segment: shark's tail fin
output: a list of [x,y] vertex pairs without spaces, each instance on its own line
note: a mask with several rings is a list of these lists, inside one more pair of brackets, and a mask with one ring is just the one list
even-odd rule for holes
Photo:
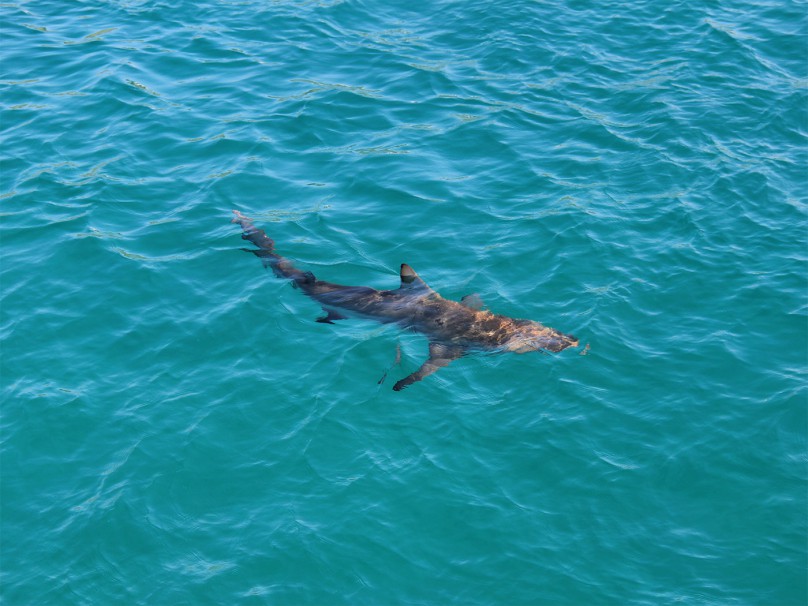
[[274,250],[274,241],[266,235],[264,231],[255,227],[251,219],[245,216],[237,210],[232,210],[235,216],[232,220],[233,223],[238,223],[241,227],[243,231],[242,238],[251,242],[259,247],[260,251],[253,251],[258,256],[265,256],[258,253],[272,253]]
[[271,268],[278,277],[287,278],[293,280],[294,286],[305,287],[315,283],[316,279],[310,271],[302,271],[297,268],[287,259],[275,253],[274,241],[266,235],[264,231],[255,227],[251,219],[245,216],[237,210],[232,210],[235,216],[231,222],[239,224],[243,230],[242,238],[251,242],[256,245],[259,249],[241,249],[255,255],[260,258],[265,267]]

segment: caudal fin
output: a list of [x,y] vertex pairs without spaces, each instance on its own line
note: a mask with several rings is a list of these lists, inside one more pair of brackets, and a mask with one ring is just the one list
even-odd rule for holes
[[255,227],[251,219],[245,216],[239,210],[232,210],[235,216],[232,220],[233,223],[238,223],[241,227],[243,231],[242,238],[251,242],[257,246],[263,251],[270,253],[274,251],[274,241],[266,235],[265,231]]
[[232,210],[235,216],[231,223],[238,223],[243,230],[242,238],[251,242],[256,245],[259,249],[241,249],[254,254],[261,259],[265,267],[272,269],[276,276],[293,280],[295,285],[304,288],[315,283],[316,279],[311,272],[299,270],[287,259],[274,252],[274,241],[266,235],[264,231],[255,227],[251,219],[247,217],[237,210]]

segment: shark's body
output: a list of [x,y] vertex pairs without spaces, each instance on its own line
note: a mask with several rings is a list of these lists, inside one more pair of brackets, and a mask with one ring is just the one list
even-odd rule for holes
[[249,218],[234,210],[234,222],[240,224],[243,230],[242,238],[256,245],[259,249],[243,249],[256,255],[279,277],[290,279],[294,285],[322,306],[327,314],[316,321],[327,323],[350,317],[364,317],[383,323],[393,323],[429,337],[429,358],[418,370],[396,383],[393,389],[398,391],[420,380],[459,357],[473,351],[525,353],[531,351],[558,352],[568,347],[578,345],[577,339],[531,320],[522,320],[494,314],[481,308],[482,304],[474,295],[465,297],[460,303],[445,299],[433,290],[406,264],[401,265],[400,275],[401,281],[400,287],[394,290],[377,290],[369,287],[341,285],[316,279],[312,273],[299,270],[289,260],[275,253],[274,243],[263,230],[257,229]]

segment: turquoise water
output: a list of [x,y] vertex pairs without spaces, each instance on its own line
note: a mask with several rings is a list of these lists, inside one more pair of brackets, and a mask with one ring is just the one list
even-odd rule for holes
[[[807,45],[805,4],[769,2],[591,2],[571,0],[407,3],[338,1],[64,2],[4,2],[0,54],[2,431],[0,435],[0,592],[3,604],[370,604],[647,604],[796,605],[808,602],[808,389],[808,232],[806,220]],[[280,252],[324,280],[393,289],[405,261],[447,299],[475,292],[496,312],[541,321],[591,346],[554,355],[469,356],[398,394],[390,387],[426,359],[426,339],[365,320],[318,325],[319,307],[242,252],[233,207],[250,216],[275,239]],[[377,385],[399,345],[403,360]]]

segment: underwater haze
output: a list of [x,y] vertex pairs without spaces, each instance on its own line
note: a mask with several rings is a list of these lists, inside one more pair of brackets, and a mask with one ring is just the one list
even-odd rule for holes
[[[0,362],[0,600],[11,605],[660,605],[805,605],[808,601],[808,228],[807,216],[808,28],[804,3],[757,0],[598,2],[583,0],[384,1],[202,0],[198,2],[11,0],[0,5]],[[367,320],[316,323],[320,307],[246,254],[231,209],[247,214],[298,267],[330,282],[396,289],[400,263],[408,263],[439,294],[454,301],[474,292],[495,313],[536,320],[579,339],[581,345],[553,355],[469,355],[399,393],[391,387],[427,359],[426,338]]]

